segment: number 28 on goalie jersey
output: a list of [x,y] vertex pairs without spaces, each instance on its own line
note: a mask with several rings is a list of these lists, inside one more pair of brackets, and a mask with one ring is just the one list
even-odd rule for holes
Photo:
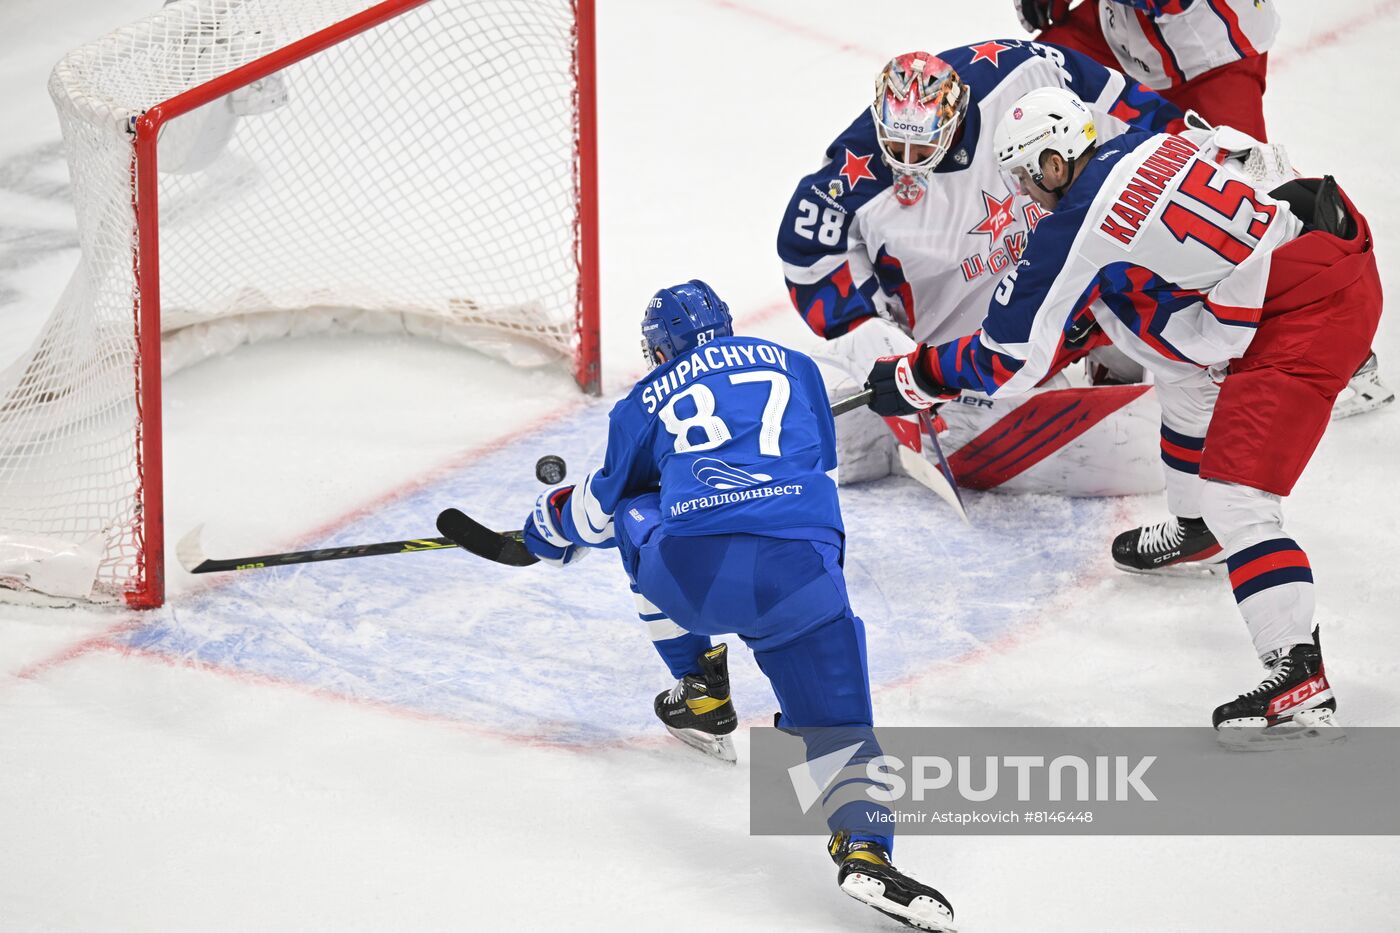
[[659,487],[664,533],[685,536],[737,533],[795,536],[796,529],[842,529],[835,483],[828,473],[836,468],[834,424],[816,365],[802,353],[756,338],[722,337],[690,350],[649,373],[611,410],[605,463],[579,483],[563,513],[563,533],[576,543],[604,548],[614,543],[613,522],[629,520],[627,514],[614,514],[625,500]]

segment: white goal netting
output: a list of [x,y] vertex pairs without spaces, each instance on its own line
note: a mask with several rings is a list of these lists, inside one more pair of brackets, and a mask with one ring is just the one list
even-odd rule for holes
[[[78,223],[81,263],[40,336],[0,377],[0,585],[96,599],[159,589],[160,553],[151,553],[144,514],[160,487],[148,437],[159,430],[159,412],[142,411],[141,381],[157,377],[139,347],[157,304],[149,278],[153,224],[159,245],[159,325],[166,371],[250,339],[344,327],[398,329],[466,343],[525,366],[578,353],[575,4],[569,0],[182,0],[65,56],[52,73],[49,90],[60,115]],[[280,67],[162,125],[158,144],[158,217],[140,216],[135,125],[143,113],[250,63]],[[301,39],[392,12],[384,22],[288,65]]]

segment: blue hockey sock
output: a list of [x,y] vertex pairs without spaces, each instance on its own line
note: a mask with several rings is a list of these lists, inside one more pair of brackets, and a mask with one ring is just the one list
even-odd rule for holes
[[684,633],[679,636],[653,642],[654,646],[674,677],[679,679],[689,674],[699,674],[698,658],[712,647],[711,637],[688,633]]

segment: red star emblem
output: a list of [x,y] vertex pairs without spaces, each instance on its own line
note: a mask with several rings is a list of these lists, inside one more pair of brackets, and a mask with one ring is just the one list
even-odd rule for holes
[[1000,53],[1011,50],[1011,47],[993,40],[981,44],[969,47],[975,53],[969,64],[974,64],[979,61],[984,60],[990,61],[994,67],[999,67],[998,57]]
[[1014,195],[1009,193],[1003,201],[983,191],[984,205],[986,217],[967,233],[972,234],[981,233],[989,236],[993,245],[999,243],[1005,230],[1016,222],[1012,206]]
[[850,150],[846,150],[846,157],[844,165],[839,173],[845,177],[849,188],[853,189],[859,181],[866,178],[874,180],[876,175],[868,167],[873,155],[856,156]]

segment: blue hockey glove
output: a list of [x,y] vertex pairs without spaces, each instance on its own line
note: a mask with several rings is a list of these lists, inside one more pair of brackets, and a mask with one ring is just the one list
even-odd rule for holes
[[958,391],[934,382],[923,372],[919,356],[927,350],[927,346],[921,346],[910,354],[879,358],[873,366],[865,386],[874,393],[867,407],[883,417],[914,414],[933,407],[944,399],[956,396]]
[[567,505],[575,486],[570,485],[547,490],[539,496],[534,509],[524,524],[522,542],[529,552],[544,562],[561,567],[581,559],[586,555],[588,549],[573,543],[563,533],[562,511]]

